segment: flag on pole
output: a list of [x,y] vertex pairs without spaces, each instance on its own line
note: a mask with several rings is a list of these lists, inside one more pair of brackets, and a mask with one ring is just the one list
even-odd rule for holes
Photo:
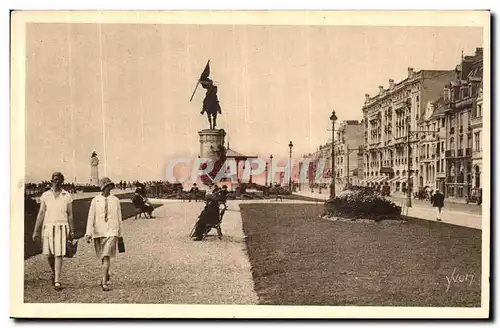
[[199,80],[202,81],[206,81],[208,78],[210,74],[210,64],[209,66],[210,61],[209,59],[201,75]]
[[206,65],[203,71],[200,76],[199,80],[198,80],[194,90],[191,96],[190,101],[191,102],[197,89],[199,84],[205,82],[209,81],[208,77],[210,74],[210,68],[209,64],[210,60],[208,60]]

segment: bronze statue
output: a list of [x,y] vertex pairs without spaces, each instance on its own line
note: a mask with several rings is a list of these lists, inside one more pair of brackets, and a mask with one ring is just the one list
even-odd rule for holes
[[214,82],[209,78],[210,72],[210,61],[208,61],[205,68],[202,73],[200,77],[193,93],[190,101],[192,100],[195,93],[199,84],[201,84],[203,88],[207,90],[205,96],[203,103],[202,111],[200,113],[202,116],[206,111],[209,122],[210,129],[216,129],[216,124],[217,114],[221,114],[221,109],[218,98],[217,93],[218,89]]
[[216,129],[216,124],[217,114],[221,114],[221,109],[218,98],[217,93],[217,88],[211,79],[208,78],[204,81],[200,81],[202,87],[206,89],[206,94],[203,103],[203,107],[201,112],[202,116],[206,111],[209,122],[210,129]]

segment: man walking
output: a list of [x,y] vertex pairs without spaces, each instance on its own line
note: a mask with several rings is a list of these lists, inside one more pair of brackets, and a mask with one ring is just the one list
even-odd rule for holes
[[436,189],[434,195],[432,195],[431,200],[432,206],[436,208],[436,217],[437,221],[442,221],[441,217],[442,211],[443,206],[444,208],[444,196],[440,191],[439,189]]

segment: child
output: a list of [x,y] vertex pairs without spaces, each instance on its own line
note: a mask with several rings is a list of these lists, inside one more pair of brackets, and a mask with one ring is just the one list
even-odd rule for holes
[[120,200],[109,192],[116,186],[109,178],[105,177],[100,180],[101,190],[101,194],[93,198],[91,204],[89,211],[86,234],[86,238],[89,243],[93,239],[97,257],[100,259],[103,265],[103,274],[101,284],[103,291],[109,291],[109,273],[111,262],[111,258],[116,256],[117,242],[119,237],[121,237],[122,227],[122,218]]

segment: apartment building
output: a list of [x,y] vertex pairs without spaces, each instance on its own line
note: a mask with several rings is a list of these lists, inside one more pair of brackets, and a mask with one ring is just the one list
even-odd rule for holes
[[358,158],[359,148],[363,145],[364,129],[362,122],[355,120],[345,120],[340,123],[336,135],[336,147],[335,152],[336,168],[335,166],[336,184],[345,185],[349,184],[354,185],[359,185],[359,179]]
[[[419,160],[417,148],[420,136],[416,133],[408,135],[409,131],[416,131],[418,127],[418,121],[425,112],[425,105],[441,96],[444,85],[454,78],[455,74],[454,70],[425,70],[415,71],[410,66],[406,78],[396,84],[391,78],[387,89],[379,85],[379,93],[372,97],[368,94],[365,95],[365,102],[362,108],[364,129],[364,146],[363,159],[364,163],[363,184],[371,186],[386,185],[391,186],[391,192],[401,192],[407,189],[408,174],[410,179],[410,189],[412,190],[419,176]],[[408,141],[410,141],[410,156],[408,156]]]
[[[469,194],[473,182],[472,177],[478,175],[474,182],[480,185],[481,159],[482,101],[479,96],[482,85],[483,67],[483,48],[477,48],[475,54],[471,56],[465,56],[455,70],[455,78],[445,86],[444,95],[447,106],[445,112],[446,138],[446,182],[445,197],[463,199]],[[476,165],[473,173],[473,162],[474,136],[479,143],[474,156]]]

